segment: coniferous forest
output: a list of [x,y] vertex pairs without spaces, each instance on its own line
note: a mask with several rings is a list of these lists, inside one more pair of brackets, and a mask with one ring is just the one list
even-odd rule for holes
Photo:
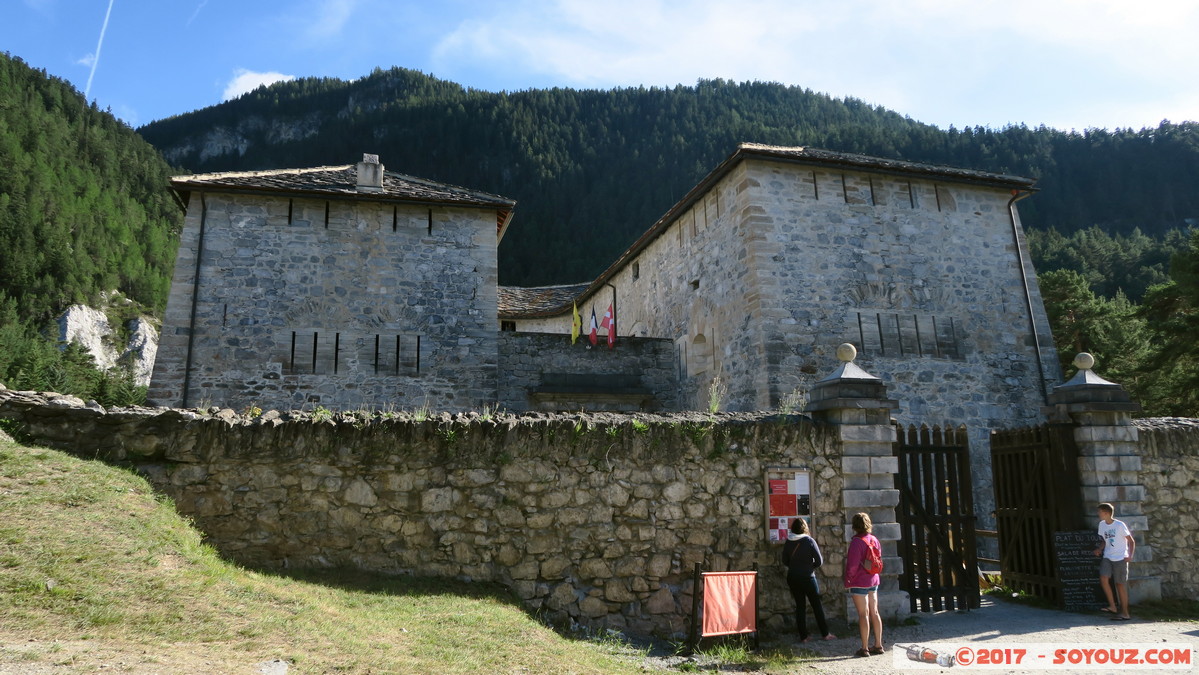
[[[135,132],[91,105],[69,85],[6,55],[0,59],[0,327],[0,340],[30,339],[65,305],[113,288],[161,314],[181,215],[165,186],[171,173],[351,164],[365,152],[379,154],[387,169],[502,194],[518,200],[517,216],[500,249],[501,284],[524,285],[576,282],[593,278],[742,141],[821,148],[1036,177],[1041,192],[1019,205],[1064,363],[1082,349],[1096,354],[1102,374],[1129,387],[1150,414],[1199,414],[1199,348],[1194,343],[1199,297],[1199,241],[1191,233],[1199,218],[1199,124],[1162,122],[1157,128],[1067,132],[1041,127],[938,129],[885,109],[774,83],[703,80],[692,86],[598,90],[555,89],[497,93],[473,90],[404,68],[382,69],[355,81],[309,78],[265,87],[220,105],[152,123]],[[0,382],[30,371],[0,350]]]
[[90,355],[80,348],[60,349],[53,340],[57,333],[54,318],[73,303],[96,304],[102,292],[118,289],[135,302],[125,312],[135,314],[140,305],[160,315],[168,292],[182,212],[165,188],[172,171],[156,150],[109,113],[89,104],[70,84],[6,55],[0,55],[0,381],[8,386],[73,393],[112,404],[138,400],[129,373],[98,373]]

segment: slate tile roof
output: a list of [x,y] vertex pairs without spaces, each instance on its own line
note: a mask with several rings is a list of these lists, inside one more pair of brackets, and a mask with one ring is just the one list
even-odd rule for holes
[[837,167],[854,168],[965,181],[1028,190],[1037,181],[1021,176],[992,173],[941,165],[936,165],[825,150],[803,146],[792,147],[776,146],[754,143],[741,143],[730,159],[742,156],[755,156],[802,161],[806,163]]
[[171,184],[175,190],[185,193],[198,190],[218,190],[263,193],[274,193],[309,196],[320,198],[334,197],[344,199],[366,198],[374,200],[415,202],[448,205],[480,206],[510,209],[515,206],[515,201],[498,195],[392,172],[383,172],[383,191],[358,190],[356,165],[316,167],[312,168],[201,174],[172,177]]
[[564,306],[568,311],[572,301],[591,285],[589,281],[585,283],[537,287],[512,287],[502,286],[498,287],[498,314],[501,319],[526,319],[560,314]]

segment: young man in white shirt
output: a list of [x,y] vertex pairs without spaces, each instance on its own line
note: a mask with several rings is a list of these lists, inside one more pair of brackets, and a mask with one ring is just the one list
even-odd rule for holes
[[[1135,551],[1135,541],[1125,522],[1114,519],[1114,506],[1109,503],[1103,503],[1098,505],[1098,514],[1101,519],[1098,528],[1098,533],[1104,543],[1094,551],[1096,556],[1102,556],[1100,567],[1100,582],[1108,603],[1102,611],[1113,614],[1112,620],[1130,620],[1127,583],[1128,585],[1129,564]],[[1114,579],[1120,607],[1117,607],[1109,581]]]

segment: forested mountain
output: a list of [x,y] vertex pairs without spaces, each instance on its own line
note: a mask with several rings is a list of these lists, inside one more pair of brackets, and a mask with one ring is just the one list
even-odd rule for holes
[[128,385],[124,375],[108,380],[95,371],[88,355],[80,350],[59,351],[46,337],[53,335],[51,319],[73,303],[95,304],[103,292],[118,290],[134,303],[127,311],[136,312],[138,304],[161,314],[169,287],[182,213],[166,189],[171,170],[158,151],[109,113],[88,105],[81,94],[69,84],[6,54],[0,54],[0,381],[12,386],[52,389],[100,398],[115,384]]
[[31,320],[44,321],[70,303],[94,301],[101,291],[119,289],[129,297],[150,307],[161,308],[165,302],[182,214],[166,189],[172,171],[157,150],[109,113],[88,104],[72,85],[7,55],[0,55],[0,303],[15,300],[17,313]]
[[1042,192],[1020,203],[1026,227],[1068,234],[1094,226],[1110,234],[1140,232],[1156,239],[1199,218],[1199,125],[1163,123],[1156,129],[1067,133],[1046,128],[965,129],[944,131],[854,99],[837,100],[802,88],[771,83],[704,80],[690,87],[618,89],[605,91],[558,89],[495,93],[474,90],[398,67],[355,80],[309,79],[275,84],[214,107],[150,124],[138,130],[175,164],[192,171],[237,170],[352,163],[364,152],[377,153],[391,170],[495,192],[518,200],[517,217],[501,248],[501,284],[530,285],[591,280],[741,141],[816,147],[1037,177]]
[[379,70],[359,80],[306,79],[262,88],[231,102],[154,123],[134,132],[107,113],[87,104],[73,86],[0,53],[0,381],[10,386],[50,389],[121,402],[127,381],[97,374],[80,349],[59,349],[46,329],[48,320],[73,302],[91,302],[103,291],[117,289],[155,313],[163,310],[182,216],[167,187],[172,170],[147,139],[182,171],[238,170],[353,163],[365,152],[377,153],[391,170],[487,190],[519,200],[517,217],[501,248],[501,283],[526,285],[590,280],[742,141],[800,145],[1038,177],[1041,192],[1019,204],[1063,361],[1080,349],[1097,353],[1101,372],[1127,385],[1149,414],[1199,414],[1199,234],[1190,233],[1199,218],[1199,123],[1163,123],[1154,129],[1069,133],[1043,128],[941,130],[853,99],[839,100],[795,86],[705,80],[692,87],[582,91],[559,89],[503,93],[475,91],[406,69]]

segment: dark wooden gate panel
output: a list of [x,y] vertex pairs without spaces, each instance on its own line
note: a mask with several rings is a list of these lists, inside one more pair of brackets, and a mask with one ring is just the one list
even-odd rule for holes
[[995,517],[1003,586],[1061,604],[1062,596],[1054,558],[1054,532],[1079,529],[1081,513],[1077,450],[1073,440],[1073,427],[1066,425],[1045,425],[1034,428],[993,432],[991,436],[991,455],[996,506]]
[[900,462],[895,481],[901,495],[897,517],[901,529],[900,554],[905,564],[900,579],[900,589],[909,592],[911,612],[977,608],[980,603],[975,535],[975,525],[968,443],[965,427],[940,429],[897,427],[895,454]]

